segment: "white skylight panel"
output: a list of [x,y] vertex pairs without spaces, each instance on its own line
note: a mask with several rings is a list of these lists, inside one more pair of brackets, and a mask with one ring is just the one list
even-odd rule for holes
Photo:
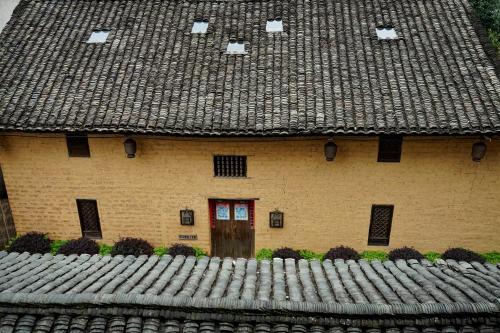
[[283,32],[283,21],[280,19],[275,19],[273,20],[268,20],[266,24],[266,32]]
[[377,36],[379,40],[383,40],[398,39],[398,36],[394,28],[390,26],[385,26],[387,27],[377,27],[376,30]]
[[226,51],[227,54],[246,54],[244,41],[229,41]]
[[193,24],[191,33],[196,33],[203,34],[207,32],[208,26],[208,20],[195,20]]
[[96,30],[92,32],[88,40],[87,39],[87,43],[105,43],[109,34],[109,30]]

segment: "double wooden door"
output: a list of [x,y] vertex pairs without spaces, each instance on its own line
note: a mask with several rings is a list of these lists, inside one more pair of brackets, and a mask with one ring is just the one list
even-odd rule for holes
[[211,226],[211,256],[239,258],[238,257],[248,258],[253,256],[254,252],[254,202],[247,200],[210,200]]

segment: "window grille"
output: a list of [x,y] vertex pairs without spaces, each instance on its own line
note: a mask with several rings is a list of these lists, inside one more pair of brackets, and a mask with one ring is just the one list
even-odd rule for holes
[[246,156],[235,156],[223,155],[214,156],[214,175],[217,177],[246,177],[247,173],[247,163]]
[[368,241],[368,245],[380,245],[385,246],[389,245],[390,236],[392,221],[394,206],[392,205],[373,205],[372,207]]
[[82,233],[83,237],[96,238],[102,238],[102,234],[96,200],[78,199],[76,201],[79,215]]

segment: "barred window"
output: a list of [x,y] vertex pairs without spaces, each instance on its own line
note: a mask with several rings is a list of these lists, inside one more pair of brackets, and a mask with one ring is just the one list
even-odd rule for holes
[[90,153],[87,134],[85,133],[66,133],[66,140],[68,152],[69,157],[90,157]]
[[394,206],[392,205],[373,205],[371,212],[371,219],[369,231],[368,241],[368,245],[378,245],[385,246],[389,245],[390,236],[392,221]]
[[82,233],[83,237],[96,238],[102,238],[102,234],[96,200],[80,199],[76,200]]
[[247,160],[246,156],[215,155],[214,158],[214,175],[217,177],[247,177]]
[[381,135],[379,141],[378,162],[400,162],[401,157],[402,145],[402,136],[390,135]]

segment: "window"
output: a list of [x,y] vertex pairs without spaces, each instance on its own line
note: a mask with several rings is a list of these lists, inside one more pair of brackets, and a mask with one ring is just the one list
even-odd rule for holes
[[83,237],[96,238],[102,238],[102,235],[96,200],[80,199],[76,200],[82,233]]
[[240,41],[229,41],[226,51],[227,54],[246,54],[244,41],[242,40],[238,40]]
[[266,32],[282,32],[283,30],[283,23],[281,19],[282,18],[277,18],[273,20],[268,20],[266,24]]
[[402,136],[392,135],[381,135],[379,141],[378,162],[400,162],[401,157],[402,145]]
[[94,30],[87,41],[87,43],[105,43],[109,34],[109,30],[105,29],[100,29],[102,30]]
[[247,163],[246,156],[238,156],[218,155],[214,157],[214,175],[217,177],[246,177],[247,173]]
[[207,32],[208,26],[208,20],[204,20],[198,19],[194,21],[192,28],[191,33],[198,33],[203,34]]
[[371,212],[371,219],[369,231],[368,241],[368,245],[376,245],[385,246],[389,245],[390,234],[393,214],[394,206],[392,205],[373,205]]
[[392,26],[380,26],[376,28],[376,29],[377,36],[379,40],[398,39],[398,36],[395,30]]
[[90,157],[90,153],[87,134],[83,133],[67,133],[66,138],[68,153],[69,157]]

